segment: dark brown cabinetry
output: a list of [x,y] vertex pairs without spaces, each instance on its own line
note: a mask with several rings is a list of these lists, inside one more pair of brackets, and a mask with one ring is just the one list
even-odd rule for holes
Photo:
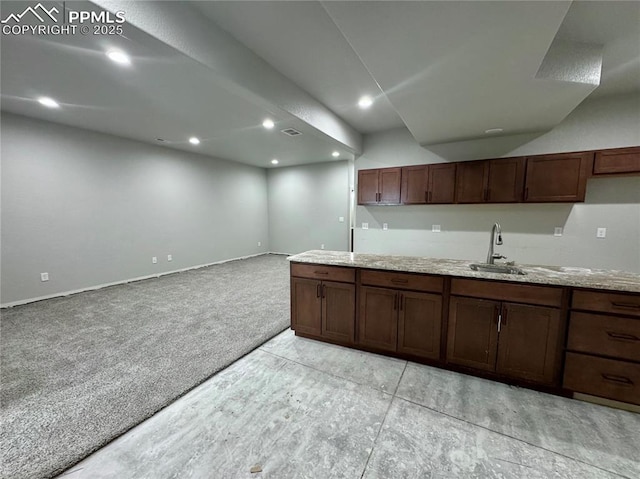
[[456,203],[505,203],[522,201],[525,175],[525,158],[522,157],[460,163],[457,168],[456,181]]
[[617,293],[610,293],[576,290],[572,299],[563,385],[568,390],[636,404],[640,404],[640,295]]
[[402,175],[401,198],[403,204],[433,204],[452,203],[454,198],[456,164],[437,164],[435,165],[425,165],[405,167],[402,168]]
[[525,175],[525,158],[507,158],[503,159],[489,160],[489,170],[487,182],[486,197],[486,202],[493,203],[503,203],[520,202],[523,198]]
[[486,197],[489,167],[489,161],[469,161],[471,162],[460,163],[457,168],[456,179],[456,203],[481,203],[486,201]]
[[614,176],[640,174],[640,146],[605,150],[494,159],[365,170],[358,170],[358,205],[437,204],[470,203],[560,202],[583,202],[585,197],[587,179],[591,176]]
[[291,299],[292,329],[303,334],[322,337],[344,343],[353,344],[355,335],[355,297],[354,270],[347,268],[341,268],[313,265],[291,264]]
[[596,151],[593,170],[593,175],[628,174],[640,173],[640,147],[624,148]]
[[[467,293],[472,296],[487,296],[483,299],[452,296],[450,302],[447,357],[449,363],[492,372],[513,378],[544,384],[553,385],[557,380],[561,350],[561,322],[560,310],[556,308],[499,301],[509,298],[509,288],[497,288],[490,282],[453,279],[452,292],[465,291],[465,285],[472,286]],[[551,288],[538,287],[538,292],[533,294],[533,301],[559,304],[561,297],[553,298],[558,292]],[[511,285],[514,300],[521,300],[520,289],[528,286]]]
[[401,172],[401,168],[388,168],[369,170],[358,170],[358,204],[363,205],[381,205],[386,204],[391,205],[400,203]]
[[574,153],[527,157],[526,180],[524,198],[524,202],[584,202],[586,187],[586,182],[592,169],[594,152]]
[[428,291],[441,293],[443,285],[442,278],[423,275],[416,275],[370,270],[362,270],[360,280],[362,285],[359,290],[359,314],[358,343],[369,347],[388,351],[399,352],[437,360],[440,356],[442,309],[442,295],[423,292]]

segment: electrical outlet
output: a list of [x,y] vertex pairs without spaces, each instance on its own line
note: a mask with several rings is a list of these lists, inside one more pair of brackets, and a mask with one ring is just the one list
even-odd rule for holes
[[258,247],[261,247],[261,241],[258,241],[257,244]]
[[152,262],[153,264],[157,264],[158,260],[157,261],[157,257],[153,256],[155,257],[152,257]]
[[362,225],[362,229],[364,230],[369,228],[369,227],[368,223],[364,223],[363,221]]
[[388,223],[383,223],[382,228],[384,230],[388,230]]
[[441,225],[434,225],[436,224],[432,225],[432,232],[439,233],[441,232]]
[[40,274],[41,278],[41,281],[44,282],[49,281],[49,277],[48,272],[44,272]]
[[599,238],[605,238],[606,236],[606,228],[600,227],[601,228],[597,228],[596,237]]
[[325,245],[323,244],[321,244],[321,250],[324,250],[325,249]]
[[169,254],[167,256],[167,261],[171,262],[172,260],[172,256],[173,255]]
[[554,230],[554,236],[556,236],[558,237],[563,235],[563,228],[561,227],[555,227]]
[[343,223],[345,220],[346,219],[342,216],[341,215],[338,219],[339,222]]

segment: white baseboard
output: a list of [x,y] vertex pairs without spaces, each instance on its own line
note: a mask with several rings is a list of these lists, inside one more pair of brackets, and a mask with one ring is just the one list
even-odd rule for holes
[[79,289],[55,293],[43,296],[31,298],[5,303],[0,304],[0,308],[7,308],[58,297],[62,297],[84,292],[101,289],[107,287],[160,277],[166,275],[187,271],[243,259],[247,259],[268,254],[276,254],[278,255],[286,253],[267,252],[232,258],[214,262],[178,269],[160,273],[142,276],[118,281],[91,286]]

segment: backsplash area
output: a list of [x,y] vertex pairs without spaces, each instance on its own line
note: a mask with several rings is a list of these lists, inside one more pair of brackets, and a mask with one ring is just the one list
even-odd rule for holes
[[[490,230],[495,221],[502,225],[504,245],[495,247],[496,251],[519,263],[611,269],[640,273],[640,177],[589,179],[585,203],[548,204],[445,205],[385,206],[357,207],[356,215],[357,221],[354,236],[354,251],[361,253],[398,254],[484,261],[489,244]],[[596,238],[597,228],[606,228],[606,238]],[[562,236],[553,236],[557,227],[562,228]],[[439,225],[441,232],[432,232],[433,225]],[[368,223],[368,229],[362,229],[362,223]],[[388,229],[383,229],[385,222]]]

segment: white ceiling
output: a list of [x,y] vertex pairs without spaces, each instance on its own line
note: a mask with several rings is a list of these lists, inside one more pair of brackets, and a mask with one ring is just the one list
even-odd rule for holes
[[[487,140],[485,129],[503,127],[502,144],[508,136],[524,141],[532,134],[553,128],[586,98],[640,91],[640,2],[557,1],[485,2],[392,2],[312,1],[290,2],[138,2],[117,0],[72,3],[75,9],[125,10],[127,21],[124,37],[66,36],[33,37],[4,35],[0,46],[2,110],[150,142],[163,137],[163,145],[269,168],[271,158],[279,158],[281,166],[334,160],[330,151],[340,150],[340,159],[355,157],[360,151],[360,134],[406,126],[420,144],[433,148],[453,142],[468,145]],[[134,57],[131,67],[121,68],[106,59],[104,50],[117,45]],[[63,104],[59,110],[45,110],[33,99],[40,95],[53,96]],[[25,2],[1,2],[1,18],[25,7]],[[363,112],[355,104],[363,93],[377,99],[371,109]],[[276,129],[267,132],[260,124],[267,115],[277,121]],[[278,131],[291,126],[304,134],[291,139]],[[186,141],[192,134],[204,140],[196,149]],[[600,60],[603,70],[597,85]]]

